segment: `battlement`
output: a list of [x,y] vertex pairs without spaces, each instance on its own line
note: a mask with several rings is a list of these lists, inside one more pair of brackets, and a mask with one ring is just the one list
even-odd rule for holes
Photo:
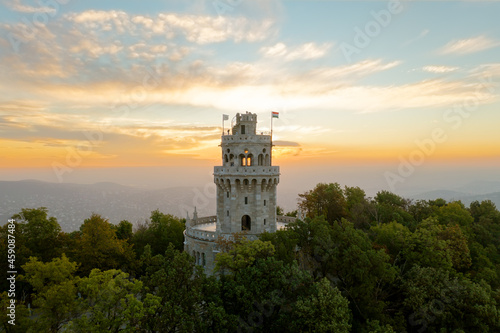
[[237,114],[233,120],[232,127],[232,135],[256,135],[257,119],[257,115],[247,112],[244,114],[237,113]]

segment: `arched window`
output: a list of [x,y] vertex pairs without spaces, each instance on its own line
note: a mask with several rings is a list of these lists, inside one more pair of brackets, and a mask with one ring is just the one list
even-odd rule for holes
[[244,155],[242,154],[238,157],[240,157],[240,166],[246,166],[246,159]]
[[246,130],[245,132],[246,128],[245,130],[245,125],[241,125],[241,133],[242,135],[246,134]]
[[265,165],[268,166],[270,165],[270,159],[269,154],[266,154],[265,159]]
[[249,166],[253,166],[253,155],[248,155],[247,160],[247,164],[245,165]]
[[229,161],[228,155],[226,153],[225,158],[225,163],[227,164]]
[[202,266],[206,266],[206,258],[205,253],[202,253]]
[[258,165],[261,166],[263,165],[264,158],[263,154],[260,154],[258,157]]
[[251,220],[250,216],[246,215],[245,214],[242,218],[242,231],[250,231],[251,229]]

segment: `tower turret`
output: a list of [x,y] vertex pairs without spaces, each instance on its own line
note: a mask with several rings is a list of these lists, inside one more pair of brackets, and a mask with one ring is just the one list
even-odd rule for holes
[[272,139],[270,135],[257,134],[257,115],[247,112],[243,114],[237,114],[233,121],[231,134],[223,135],[221,144],[223,165],[214,169],[214,180],[217,187],[217,213],[219,234],[228,234],[245,231],[250,235],[257,235],[265,231],[272,232],[276,231],[276,214],[277,186],[279,182],[280,171],[278,166],[271,166]]

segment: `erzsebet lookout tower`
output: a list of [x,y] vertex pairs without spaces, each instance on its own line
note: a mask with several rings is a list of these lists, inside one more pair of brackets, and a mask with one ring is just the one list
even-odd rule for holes
[[280,178],[280,166],[273,166],[272,155],[273,146],[271,133],[257,133],[257,115],[247,112],[243,114],[237,114],[232,121],[231,129],[222,135],[221,141],[222,155],[222,166],[214,166],[214,179],[217,189],[217,216],[198,218],[196,208],[192,219],[188,217],[186,224],[185,239],[185,250],[194,256],[198,265],[204,266],[207,274],[212,274],[215,264],[215,256],[219,252],[216,240],[221,237],[228,239],[233,233],[244,232],[248,239],[254,240],[263,232],[273,232],[284,227],[287,223],[292,222],[295,218],[280,216],[276,215],[277,199],[277,188]]

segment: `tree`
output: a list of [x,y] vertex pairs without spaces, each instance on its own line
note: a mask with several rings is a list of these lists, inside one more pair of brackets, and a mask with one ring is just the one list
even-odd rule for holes
[[223,273],[228,270],[234,272],[245,267],[251,266],[257,259],[273,256],[275,251],[274,247],[271,242],[264,242],[260,240],[250,241],[244,237],[239,244],[228,252],[224,252],[217,255],[215,271]]
[[431,204],[432,201],[420,200],[415,201],[417,202],[413,202],[409,208],[409,212],[413,217],[416,222],[419,222],[426,219],[430,217],[434,214],[436,206]]
[[61,229],[55,217],[47,218],[48,210],[44,206],[36,209],[27,209],[23,208],[19,214],[15,214],[12,218],[21,221],[19,225],[20,231],[23,235],[25,245],[29,252],[29,256],[35,256],[44,262],[46,262],[61,255],[59,235],[61,231]]
[[441,268],[445,270],[449,270],[453,267],[452,256],[450,252],[449,246],[446,241],[438,237],[444,230],[443,226],[439,225],[437,220],[433,218],[429,218],[420,223],[415,232],[409,235],[407,242],[408,245],[403,252],[404,257],[407,261],[409,268],[413,265],[418,265],[422,267],[428,267]]
[[374,242],[374,246],[378,245],[386,249],[388,254],[391,256],[391,261],[395,263],[402,259],[402,253],[404,249],[408,246],[407,242],[411,234],[411,232],[408,228],[401,224],[397,222],[393,221],[394,222],[374,226],[370,229],[370,233],[372,238]]
[[116,227],[116,235],[118,239],[123,240],[127,240],[127,241],[131,239],[133,235],[133,224],[126,220],[122,220]]
[[370,212],[373,211],[373,203],[369,202],[366,196],[365,191],[358,187],[349,187],[345,186],[344,190],[344,194],[346,199],[346,209],[349,221],[353,222],[355,227],[363,229],[369,229],[370,225],[372,221],[372,217]]
[[140,324],[142,319],[149,313],[153,313],[160,306],[160,298],[149,294],[141,296],[142,290],[142,282],[129,278],[128,274],[118,270],[101,271],[98,269],[93,269],[89,276],[81,279],[78,284],[78,289],[82,297],[78,300],[78,307],[80,315],[67,325],[64,329],[72,332],[116,332],[120,331],[127,332],[136,332],[141,328]]
[[474,223],[472,227],[474,234],[474,239],[483,246],[486,247],[492,243],[497,249],[500,248],[500,213],[496,208],[495,204],[489,200],[485,200],[480,203],[477,201],[472,202],[470,205],[469,211],[474,220]]
[[[224,274],[220,275],[220,291],[223,304],[229,319],[226,329],[230,331],[252,331],[273,332],[282,330],[284,326],[289,326],[293,316],[292,308],[298,297],[307,295],[312,284],[311,275],[300,269],[295,261],[289,265],[273,257],[274,250],[272,244],[257,240],[252,242],[246,241],[235,244],[233,249],[228,253],[219,253],[217,256],[218,270],[224,269]],[[231,263],[232,258],[235,262]]]
[[158,210],[156,210],[151,213],[150,222],[140,226],[139,227],[134,234],[132,241],[139,256],[142,255],[145,246],[150,244],[153,255],[162,254],[166,251],[171,242],[177,250],[182,251],[184,247],[184,237],[183,233],[185,229],[185,225],[180,220],[180,219],[168,214],[163,214]]
[[446,205],[440,207],[436,210],[435,214],[440,224],[445,225],[454,225],[458,224],[466,234],[471,234],[471,229],[474,219],[470,213],[460,201],[454,201],[456,202],[451,202]]
[[36,292],[33,303],[36,308],[35,313],[34,332],[57,332],[70,320],[76,316],[77,312],[76,302],[77,296],[77,288],[78,278],[73,277],[77,269],[77,263],[69,261],[64,254],[61,258],[57,258],[47,263],[43,263],[32,257],[23,267],[25,275],[21,277],[31,284]]
[[[29,313],[28,309],[23,301],[16,300],[15,307],[12,313],[10,308],[14,307],[12,306],[11,299],[6,291],[5,292],[0,293],[0,331],[10,333],[23,333],[27,332],[31,325],[29,318]],[[11,325],[13,321],[15,325]]]
[[414,266],[407,274],[402,286],[404,294],[404,305],[408,320],[410,332],[421,332],[425,330],[431,332],[456,331],[469,332],[494,332],[500,330],[500,317],[494,295],[490,287],[484,283],[476,284],[465,278],[452,278],[448,271],[439,268]]
[[374,199],[376,208],[375,209],[376,213],[375,215],[377,223],[388,223],[394,221],[396,221],[413,230],[415,226],[415,221],[413,217],[409,212],[409,209],[411,205],[411,201],[403,198],[395,194],[388,191],[381,191],[376,194]]
[[367,318],[373,318],[385,321],[390,320],[389,316],[384,313],[390,285],[396,277],[397,273],[390,263],[390,256],[383,249],[375,249],[367,234],[361,230],[354,228],[354,224],[344,219],[331,225],[323,218],[315,218],[293,224],[284,232],[293,233],[291,237],[297,239],[298,255],[300,267],[311,272],[316,281],[326,277],[347,297],[356,322],[363,322]]
[[151,246],[146,246],[141,260],[145,269],[145,274],[142,278],[147,291],[159,297],[161,306],[144,318],[142,325],[147,331],[172,332],[219,331],[225,320],[225,311],[217,297],[212,294],[218,292],[215,278],[205,278],[201,267],[195,265],[193,258],[189,254],[177,251],[171,243],[163,255],[152,256]]
[[314,284],[313,289],[310,295],[301,297],[296,302],[293,307],[293,321],[289,327],[291,332],[350,332],[351,328],[350,320],[351,316],[347,299],[343,297],[338,289],[332,286],[329,280],[325,278]]
[[450,254],[452,263],[454,269],[458,271],[464,271],[468,269],[472,264],[470,251],[468,244],[467,239],[459,225],[450,225],[445,228],[438,234],[438,238],[445,241],[447,245],[448,250]]
[[338,183],[329,183],[331,184],[320,183],[312,190],[299,195],[300,199],[299,207],[305,212],[307,217],[312,218],[322,216],[332,225],[335,221],[339,221],[343,218],[347,217],[346,206],[346,200],[343,191]]
[[95,268],[104,270],[120,268],[132,270],[135,266],[135,255],[131,246],[124,240],[118,239],[115,232],[114,226],[97,214],[93,214],[90,218],[85,220],[80,229],[82,234],[78,246],[77,259],[81,264],[80,271],[83,275],[87,275]]

